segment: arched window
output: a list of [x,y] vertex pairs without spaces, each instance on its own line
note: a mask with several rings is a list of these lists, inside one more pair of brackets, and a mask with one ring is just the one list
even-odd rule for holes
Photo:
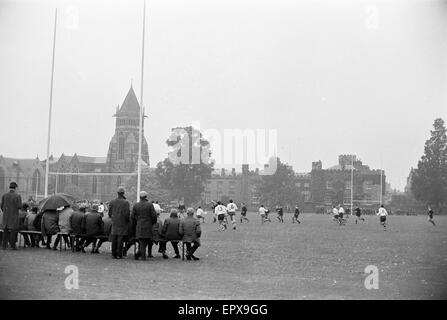
[[[78,175],[72,175],[71,182],[74,185],[78,186]],[[72,172],[74,173],[78,173],[79,172],[78,168],[75,167]]]
[[36,192],[36,191],[40,190],[41,180],[41,176],[40,171],[36,169],[33,174],[32,181],[32,191]]
[[93,176],[92,187],[92,193],[95,194],[97,193],[97,176]]
[[6,178],[4,169],[0,167],[0,192],[3,192],[5,189],[5,182]]
[[124,136],[120,135],[118,139],[118,158],[119,160],[123,160],[124,158],[124,154],[125,138]]

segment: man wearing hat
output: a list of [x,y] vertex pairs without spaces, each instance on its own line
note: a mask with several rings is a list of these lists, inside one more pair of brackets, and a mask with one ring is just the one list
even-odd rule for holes
[[139,250],[134,258],[137,260],[141,257],[142,260],[146,260],[146,251],[149,242],[153,240],[153,226],[157,221],[157,215],[154,207],[152,203],[148,201],[147,196],[147,192],[141,190],[140,195],[140,201],[133,206],[132,213],[131,217],[133,222],[136,227],[136,238],[139,242]]
[[83,229],[85,229],[86,237],[86,242],[81,246],[81,251],[85,253],[85,250],[92,242],[93,244],[91,253],[100,253],[96,246],[97,240],[96,236],[102,235],[103,231],[103,227],[104,225],[101,214],[98,211],[99,207],[98,204],[93,204],[90,212],[84,216],[83,225]]
[[2,196],[1,203],[0,207],[3,212],[3,230],[2,248],[6,250],[8,241],[10,245],[11,249],[16,250],[17,233],[19,222],[19,210],[22,206],[22,201],[20,195],[16,193],[16,189],[18,186],[16,182],[11,182],[9,187],[10,189],[8,193],[6,193]]
[[126,199],[124,195],[125,191],[123,187],[119,187],[117,191],[118,197],[110,202],[109,207],[109,216],[112,220],[111,238],[112,246],[112,257],[115,259],[121,259],[123,255],[123,242],[124,236],[128,235],[128,226],[130,219],[130,203]]

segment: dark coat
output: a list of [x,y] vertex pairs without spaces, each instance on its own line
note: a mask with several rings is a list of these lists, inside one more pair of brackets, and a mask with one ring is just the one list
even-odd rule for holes
[[36,216],[33,223],[35,230],[40,231],[41,231],[42,220],[43,214],[42,212],[38,212]]
[[21,196],[15,192],[16,191],[12,189],[7,193],[2,196],[1,203],[1,209],[3,212],[3,228],[7,228],[13,230],[17,230],[19,226],[19,210],[22,206]]
[[182,237],[179,232],[180,219],[177,217],[170,217],[165,220],[164,223],[162,230],[162,234],[164,238],[168,241],[179,241],[183,238]]
[[145,199],[141,199],[141,201],[137,203],[133,206],[132,213],[132,219],[136,226],[135,235],[136,239],[153,239],[153,226],[157,221],[157,217],[156,212],[152,204]]
[[85,215],[83,221],[83,229],[85,230],[85,234],[88,236],[93,237],[98,236],[103,234],[103,222],[101,214],[100,215],[97,211],[93,211],[86,214]]
[[34,226],[34,222],[37,216],[37,214],[31,212],[26,216],[25,221],[25,226],[27,230],[31,231],[35,231],[39,230],[40,232],[40,229],[36,229]]
[[70,225],[73,233],[76,234],[85,234],[85,230],[82,227],[83,222],[85,214],[84,212],[80,211],[74,211],[70,218]]
[[51,211],[45,211],[42,218],[42,227],[41,231],[44,236],[49,235],[54,235],[60,232],[58,222],[59,217],[59,213],[57,211],[53,210]]
[[112,226],[111,235],[121,235],[125,236],[128,235],[128,226],[130,219],[130,204],[124,197],[118,196],[119,197],[113,200],[109,203],[109,216],[112,220]]
[[182,237],[182,241],[187,242],[200,242],[199,239],[201,235],[201,229],[199,220],[195,218],[192,216],[187,216],[187,217],[181,220],[179,226],[179,232]]
[[110,217],[106,216],[102,218],[103,222],[103,235],[108,236],[110,235],[112,226],[112,221]]
[[164,238],[162,234],[162,230],[163,224],[162,220],[159,218],[157,218],[157,220],[155,224],[153,226],[153,241],[160,241],[164,240]]
[[18,222],[19,220],[18,226],[18,230],[25,230],[27,229],[27,225],[25,223],[26,218],[28,214],[28,212],[22,209],[20,210],[19,211],[19,217]]

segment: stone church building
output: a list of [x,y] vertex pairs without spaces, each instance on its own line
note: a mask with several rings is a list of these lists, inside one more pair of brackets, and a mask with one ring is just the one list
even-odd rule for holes
[[[86,199],[98,199],[106,201],[116,197],[116,188],[121,185],[125,185],[126,181],[132,176],[124,173],[136,173],[137,167],[140,106],[134,91],[131,86],[121,106],[117,106],[115,114],[112,116],[116,118],[115,132],[110,141],[107,157],[94,157],[78,155],[67,155],[63,154],[58,158],[50,156],[49,194],[64,192],[80,194]],[[10,181],[16,181],[19,186],[18,190],[24,200],[32,198],[39,200],[43,198],[45,185],[45,169],[46,161],[38,158],[32,159],[17,159],[0,156],[0,193],[7,192]],[[144,124],[143,126],[142,157],[144,166],[149,166],[149,159],[148,144],[144,136]],[[79,173],[79,175],[73,175],[69,173]],[[123,175],[116,174],[123,173]]]

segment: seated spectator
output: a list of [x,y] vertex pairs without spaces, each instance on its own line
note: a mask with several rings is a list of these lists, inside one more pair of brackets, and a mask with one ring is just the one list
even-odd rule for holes
[[178,247],[178,243],[182,238],[179,232],[180,219],[178,218],[178,214],[176,209],[171,209],[170,217],[165,220],[162,229],[162,236],[164,239],[163,243],[163,247],[164,253],[166,250],[166,244],[169,240],[175,252],[175,258],[180,258],[179,250]]
[[103,231],[102,235],[105,237],[100,239],[95,251],[97,251],[94,253],[99,253],[99,249],[104,242],[109,241],[110,241],[110,235],[112,226],[112,222],[111,218],[107,215],[105,215],[102,217],[103,223]]
[[[194,208],[187,208],[187,217],[181,220],[179,227],[179,232],[182,237],[182,241],[186,244],[187,250],[186,256],[187,260],[198,260],[200,259],[194,256],[195,251],[200,247],[200,238],[201,234],[200,221],[194,217]],[[191,248],[191,243],[193,245]]]
[[152,241],[149,242],[148,251],[148,257],[152,257],[152,248],[154,244],[159,245],[159,249],[158,252],[162,254],[164,259],[168,259],[168,257],[165,252],[165,245],[164,240],[161,233],[162,231],[163,223],[161,220],[160,216],[160,212],[157,212],[157,221],[152,227],[153,233],[152,231],[153,237]]
[[[37,231],[34,225],[34,222],[37,215],[38,209],[37,207],[33,207],[26,217],[24,223],[26,230],[31,231]],[[40,237],[40,235],[30,235],[31,245],[31,247],[39,247]]]
[[52,236],[55,235],[59,232],[60,232],[58,221],[59,217],[59,213],[55,210],[45,210],[42,217],[41,227],[41,231],[43,236],[46,237],[46,247],[47,249],[51,249]]
[[71,224],[70,219],[71,221],[71,215],[73,214],[73,210],[71,207],[67,206],[61,211],[59,213],[58,226],[59,224],[60,233],[65,233],[57,235],[53,248],[55,250],[57,250],[57,247],[62,237],[63,239],[69,248],[70,246],[70,239],[68,234],[72,232]]
[[[27,227],[25,223],[25,220],[29,212],[28,213],[28,209],[29,205],[27,203],[23,203],[21,210],[19,212],[19,217],[18,221],[19,223],[18,227],[18,231],[22,231],[27,230]],[[28,234],[23,234],[24,242],[24,246],[31,247],[31,243]]]
[[[43,212],[41,211],[36,207],[37,209],[37,213],[33,223],[34,229],[37,231],[41,231],[41,227],[42,223]],[[37,241],[36,246],[37,247],[39,247],[40,240],[45,247],[46,243],[42,234],[38,236],[39,241]]]
[[85,235],[85,230],[83,230],[82,225],[87,207],[83,204],[79,207],[79,209],[74,211],[71,216],[70,221],[70,225],[72,232],[75,236],[75,249],[77,252],[81,250],[82,249],[80,249],[84,241],[83,235]]
[[103,222],[101,214],[98,211],[98,205],[93,203],[91,211],[87,213],[84,217],[83,223],[83,227],[86,231],[85,244],[82,244],[81,251],[85,253],[84,249],[92,243],[92,249],[91,253],[99,253],[96,247],[97,240],[96,236],[102,235],[103,231]]

